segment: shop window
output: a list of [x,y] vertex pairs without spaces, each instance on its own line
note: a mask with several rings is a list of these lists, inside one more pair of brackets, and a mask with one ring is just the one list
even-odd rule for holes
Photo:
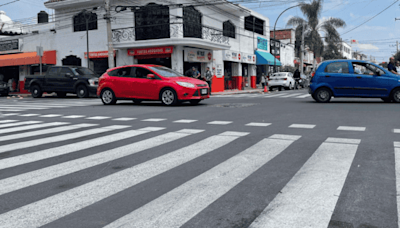
[[74,32],[85,31],[86,31],[86,16],[88,19],[88,30],[94,30],[98,29],[97,16],[97,14],[92,12],[80,12],[80,13],[74,16],[73,19],[74,28]]
[[170,24],[169,7],[167,6],[159,5],[154,3],[150,3],[145,6],[140,8],[139,10],[135,11],[135,28],[136,40],[160,39],[165,38],[170,38]]
[[65,57],[67,58],[62,59],[62,65],[80,66],[81,66],[81,59],[76,56],[71,55],[69,56]]
[[188,7],[183,7],[183,29],[184,37],[202,38],[202,14],[192,6],[186,6]]
[[224,23],[223,21],[223,36],[234,38],[235,38],[235,28],[234,24],[229,21],[225,21]]
[[262,20],[253,16],[248,16],[246,17],[245,18],[245,26],[244,24],[245,29],[249,31],[253,31],[254,29],[254,32],[259,34],[264,35],[264,23],[266,23]]

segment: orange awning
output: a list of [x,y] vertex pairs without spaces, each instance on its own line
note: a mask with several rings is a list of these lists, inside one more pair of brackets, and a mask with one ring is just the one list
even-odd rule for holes
[[[7,66],[13,66],[28,65],[39,64],[40,62],[40,58],[36,54],[36,52],[29,52],[25,53],[13,54],[5,55],[1,55],[0,58],[0,67]],[[42,59],[42,63],[45,64],[56,64],[56,52],[57,51],[54,50],[50,51],[44,51]]]

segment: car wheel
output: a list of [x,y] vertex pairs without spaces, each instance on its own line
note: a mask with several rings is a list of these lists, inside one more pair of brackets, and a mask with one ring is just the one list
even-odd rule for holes
[[42,97],[43,92],[42,92],[41,88],[37,85],[33,85],[31,88],[31,94],[33,98],[38,98]]
[[62,98],[66,96],[66,93],[64,92],[56,92],[57,96]]
[[393,101],[392,100],[391,98],[381,98],[385,103],[389,103]]
[[169,106],[177,104],[178,100],[175,91],[171,89],[166,89],[162,91],[161,96],[161,100],[163,104]]
[[280,87],[279,86],[278,91],[281,91],[282,89],[282,87]]
[[329,89],[325,88],[322,88],[318,89],[315,93],[313,97],[317,102],[321,103],[325,103],[329,102],[332,96],[332,95]]
[[101,94],[101,96],[100,96],[102,101],[104,105],[111,105],[115,104],[117,100],[115,96],[115,95],[111,89],[104,89]]
[[398,103],[400,103],[400,89],[398,88],[396,89],[392,92],[391,100],[392,98],[393,102]]
[[190,100],[190,104],[193,105],[197,105],[202,101],[200,100]]
[[76,89],[76,93],[79,98],[84,98],[88,97],[88,91],[87,87],[83,85],[79,85]]
[[131,100],[136,104],[140,104],[142,101],[143,100],[136,99]]

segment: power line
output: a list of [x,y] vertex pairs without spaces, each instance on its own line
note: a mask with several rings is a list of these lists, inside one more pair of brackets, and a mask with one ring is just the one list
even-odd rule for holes
[[0,7],[3,6],[14,3],[19,1],[21,0],[15,0],[11,2],[10,2],[0,5]]

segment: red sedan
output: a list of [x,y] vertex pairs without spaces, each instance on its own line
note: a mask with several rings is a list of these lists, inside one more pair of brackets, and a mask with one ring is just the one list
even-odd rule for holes
[[105,105],[115,104],[117,100],[124,100],[128,99],[132,100],[136,103],[139,103],[144,100],[161,100],[164,105],[173,105],[183,101],[190,101],[191,104],[198,104],[201,100],[209,98],[209,85],[204,81],[187,77],[169,68],[156,65],[143,65],[139,64],[135,65],[123,66],[110,69],[100,77],[97,92],[97,94]]

